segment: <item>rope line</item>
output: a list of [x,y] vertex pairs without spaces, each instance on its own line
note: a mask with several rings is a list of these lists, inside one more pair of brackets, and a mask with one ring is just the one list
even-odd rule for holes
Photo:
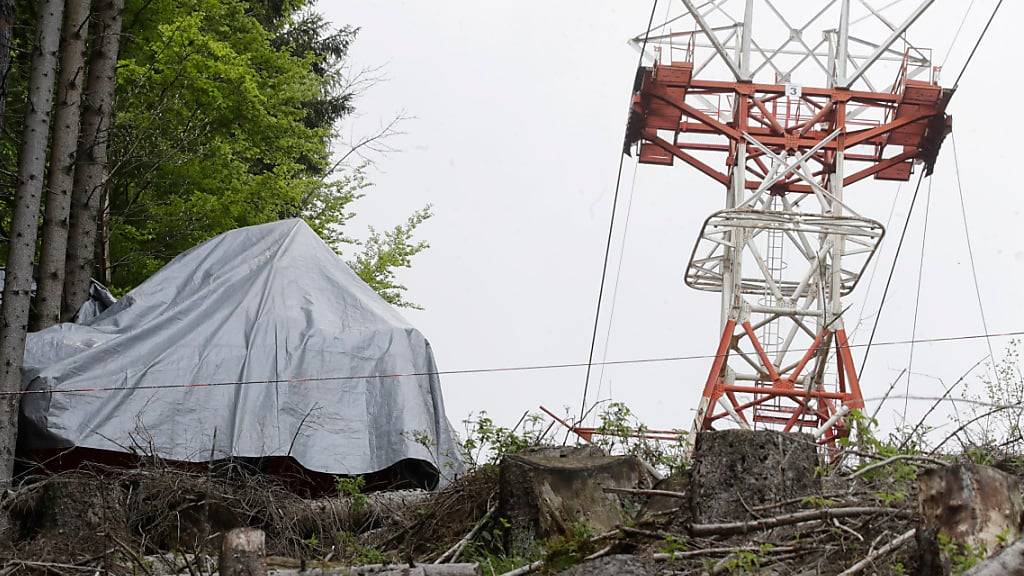
[[873,323],[871,332],[863,355],[860,370],[856,373],[862,376],[874,340],[894,274],[914,209],[925,171],[923,170],[919,173],[919,177],[914,191],[908,211],[908,214],[903,227],[894,257],[883,292],[881,301]]
[[606,331],[603,345],[601,358],[602,362],[600,371],[597,378],[598,386],[596,397],[600,401],[604,380],[607,356],[610,344],[610,338],[616,311],[618,294],[620,285],[622,269],[625,253],[638,173],[639,159],[634,166],[633,176],[627,203],[616,271],[615,280],[613,287]]
[[[587,397],[589,389],[589,385],[600,322],[600,314],[607,274],[609,257],[611,249],[616,212],[624,165],[625,155],[620,155],[607,236],[596,308],[584,386],[580,409],[580,419],[582,419],[585,411]],[[641,67],[657,6],[658,0],[654,0],[646,32],[638,60],[637,68]]]
[[953,48],[955,45],[963,29],[969,15],[976,1],[977,0],[971,0],[965,12],[943,59],[940,68],[944,68]]
[[[24,396],[48,394],[90,393],[103,392],[180,389],[279,384],[295,384],[338,381],[377,380],[411,377],[465,375],[491,373],[507,373],[563,369],[580,368],[599,363],[575,362],[550,364],[427,371],[383,374],[347,375],[213,382],[203,382],[183,384],[158,384],[129,387],[125,386],[85,387],[54,390],[27,390],[8,392],[0,392],[0,397],[11,396]],[[912,340],[907,339],[881,342],[870,344],[850,344],[849,348],[862,348],[868,346],[894,346],[912,344],[930,344],[1000,337],[1015,337],[1024,336],[1024,329],[991,334],[974,334],[940,337]],[[608,366],[664,363],[695,360],[705,360],[717,358],[717,354],[694,355],[628,359],[600,362]],[[728,352],[721,356],[729,356]]]
[[[923,277],[923,270],[927,240],[933,179],[929,178],[929,183],[926,195],[924,219],[919,260],[917,282],[914,307],[911,340],[915,339],[917,334],[918,318],[920,305],[921,289]],[[909,395],[911,382],[913,373],[913,365],[915,346],[911,343],[908,363],[907,374],[906,390],[905,394]],[[909,402],[905,401],[902,417],[905,422]]]
[[979,37],[972,49],[964,65],[956,79],[953,85],[954,92],[958,87],[959,83],[967,69],[994,19],[1003,3],[1003,0],[999,0],[988,20]]
[[[865,298],[861,306],[860,313],[857,322],[849,335],[851,339],[855,337],[865,319],[869,316],[873,319],[877,313],[869,315],[865,313],[868,303],[868,297],[870,296],[881,260],[880,258],[875,258],[872,264],[872,269],[867,286],[864,290]],[[902,190],[903,182],[899,182],[890,209],[885,225],[884,229],[889,230],[895,213],[895,209]]]
[[[980,313],[983,331],[987,334],[989,329],[981,294],[980,285],[978,278],[975,260],[967,218],[965,203],[962,186],[956,141],[955,137],[951,134],[954,162],[955,173],[959,196],[961,212],[964,229],[966,244],[968,251],[976,297]],[[996,358],[992,347],[991,340],[987,338],[987,345],[992,366],[993,372],[995,371],[994,365]]]

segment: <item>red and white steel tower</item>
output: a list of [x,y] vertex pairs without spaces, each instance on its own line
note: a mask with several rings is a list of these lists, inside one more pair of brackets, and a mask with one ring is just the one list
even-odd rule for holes
[[695,431],[731,426],[812,432],[828,447],[849,432],[844,420],[849,411],[864,407],[860,383],[844,324],[842,299],[853,291],[886,231],[880,223],[858,213],[846,189],[867,178],[906,182],[916,169],[931,174],[940,145],[952,126],[945,110],[951,91],[941,88],[930,51],[910,43],[907,33],[934,1],[888,2],[880,8],[881,0],[825,0],[809,3],[790,0],[673,0],[665,21],[632,41],[653,48],[654,62],[638,69],[625,145],[626,153],[638,152],[640,163],[670,166],[679,160],[722,185],[726,207],[705,219],[685,272],[685,283],[694,289],[721,292],[721,322],[713,359],[694,422]]

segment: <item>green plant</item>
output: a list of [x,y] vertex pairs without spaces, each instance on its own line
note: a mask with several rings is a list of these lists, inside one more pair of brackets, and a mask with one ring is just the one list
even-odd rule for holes
[[678,552],[684,552],[688,550],[688,547],[685,538],[681,538],[670,534],[667,534],[663,540],[663,542],[660,548],[660,552],[670,554],[674,554]]
[[364,510],[369,503],[369,499],[363,492],[365,485],[365,480],[362,476],[346,477],[336,477],[335,484],[338,494],[342,496],[348,496],[351,500],[351,508],[353,512],[358,513]]
[[356,535],[350,532],[338,532],[335,536],[335,541],[339,556],[357,565],[380,564],[388,563],[391,559],[386,555],[375,548],[361,544]]
[[884,490],[882,491],[874,492],[874,496],[886,506],[905,501],[909,496],[907,492],[902,490],[894,490],[890,491]]
[[987,556],[986,548],[983,544],[973,545],[966,543],[960,543],[953,541],[947,534],[941,533],[938,536],[938,543],[941,556],[949,559],[952,574],[956,576],[960,575],[969,570]]
[[550,573],[558,573],[581,562],[587,556],[595,551],[595,544],[592,539],[593,533],[589,526],[581,522],[576,522],[571,527],[569,534],[549,540],[546,546],[545,563],[545,570]]
[[639,422],[627,405],[620,402],[611,402],[605,406],[598,416],[599,421],[594,442],[611,453],[633,455],[649,463],[656,468],[672,473],[686,468],[689,463],[689,446],[687,432],[678,430],[678,441],[673,442],[651,437],[647,426]]
[[[866,417],[858,410],[854,410],[846,417],[856,438],[844,438],[839,441],[845,447],[854,447],[863,452],[871,453],[884,460],[894,456],[920,454],[924,437],[931,428],[920,425],[910,438],[910,429],[903,433],[898,431],[894,434],[890,434],[886,440],[879,439],[875,433],[879,422],[875,419]],[[895,460],[882,467],[871,469],[860,476],[868,481],[882,479],[900,486],[916,481],[917,475],[917,468],[905,460]],[[864,468],[873,464],[873,461],[864,461],[857,469]]]
[[485,410],[463,419],[465,434],[462,443],[467,464],[472,467],[498,463],[506,454],[512,454],[542,443],[544,434],[544,417],[537,414],[526,414],[517,427],[511,429],[497,425],[487,414]]
[[[733,576],[744,576],[757,574],[762,564],[762,557],[758,552],[743,550],[734,553],[722,563],[720,569]],[[762,546],[763,551],[767,552],[770,548],[765,551]]]

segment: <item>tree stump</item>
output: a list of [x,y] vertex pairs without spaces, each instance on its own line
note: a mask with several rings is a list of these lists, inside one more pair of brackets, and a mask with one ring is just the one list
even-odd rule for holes
[[219,576],[265,576],[267,572],[265,557],[265,535],[262,530],[255,528],[238,528],[228,531],[223,538],[221,554],[219,560]]
[[577,525],[585,525],[595,533],[605,532],[626,521],[631,515],[626,508],[633,503],[630,498],[604,492],[604,488],[649,488],[653,480],[643,463],[637,458],[629,456],[609,456],[595,446],[530,449],[504,458],[499,465],[499,496],[498,515],[511,525],[505,534],[506,550],[511,554],[528,554],[539,540],[572,533]]
[[[974,465],[959,465],[927,470],[918,476],[918,495],[921,517],[917,537],[919,552],[919,575],[949,574],[953,568],[963,568],[962,564],[985,559],[995,554],[1008,544],[1021,538],[1021,522],[1024,512],[1019,482],[1015,477],[988,466]],[[952,566],[959,561],[962,566]]]
[[812,495],[820,492],[820,482],[815,473],[818,463],[817,447],[812,435],[804,433],[786,433],[761,430],[737,430],[702,431],[697,436],[689,489],[691,513],[694,522],[698,524],[747,520],[752,517],[746,508],[784,501],[803,495]]

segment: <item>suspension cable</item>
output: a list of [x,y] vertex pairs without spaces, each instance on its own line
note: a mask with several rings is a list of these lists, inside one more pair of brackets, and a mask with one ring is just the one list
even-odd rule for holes
[[[927,240],[933,180],[929,178],[929,183],[926,195],[924,219],[919,260],[917,281],[912,328],[911,340],[915,340],[917,332],[920,303],[921,289],[923,277],[923,270]],[[910,394],[910,386],[913,374],[913,365],[915,346],[912,342],[910,349],[907,372],[906,395]],[[905,423],[908,405],[908,401],[906,399],[902,416]]]
[[968,17],[976,1],[977,0],[971,0],[952,39],[948,48],[940,65],[940,68],[943,68],[948,60],[952,50],[956,43],[966,23]]
[[970,53],[964,65],[956,79],[953,85],[953,90],[955,91],[968,66],[971,62],[990,26],[1003,3],[1003,0],[999,0],[977,40]]
[[610,343],[610,338],[614,320],[625,252],[638,174],[639,160],[634,166],[634,170],[626,207],[623,230],[619,248],[619,255],[608,317],[601,358],[601,368],[597,379],[598,387],[596,399],[600,399],[603,386],[608,352]]
[[[602,271],[599,288],[592,334],[592,339],[588,358],[586,374],[580,409],[580,419],[582,419],[585,409],[597,338],[599,328],[600,314],[607,274],[608,264],[612,241],[617,206],[624,164],[625,155],[620,155],[615,187],[603,261]],[[637,68],[641,67],[657,6],[658,0],[654,0],[647,28],[638,61]]]
[[877,314],[873,322],[872,329],[869,338],[862,360],[861,366],[858,374],[863,375],[866,364],[876,333],[893,278],[896,267],[914,209],[924,176],[925,171],[923,170],[919,173],[919,177],[914,191],[908,211],[907,217],[904,224],[890,271],[885,285]]

